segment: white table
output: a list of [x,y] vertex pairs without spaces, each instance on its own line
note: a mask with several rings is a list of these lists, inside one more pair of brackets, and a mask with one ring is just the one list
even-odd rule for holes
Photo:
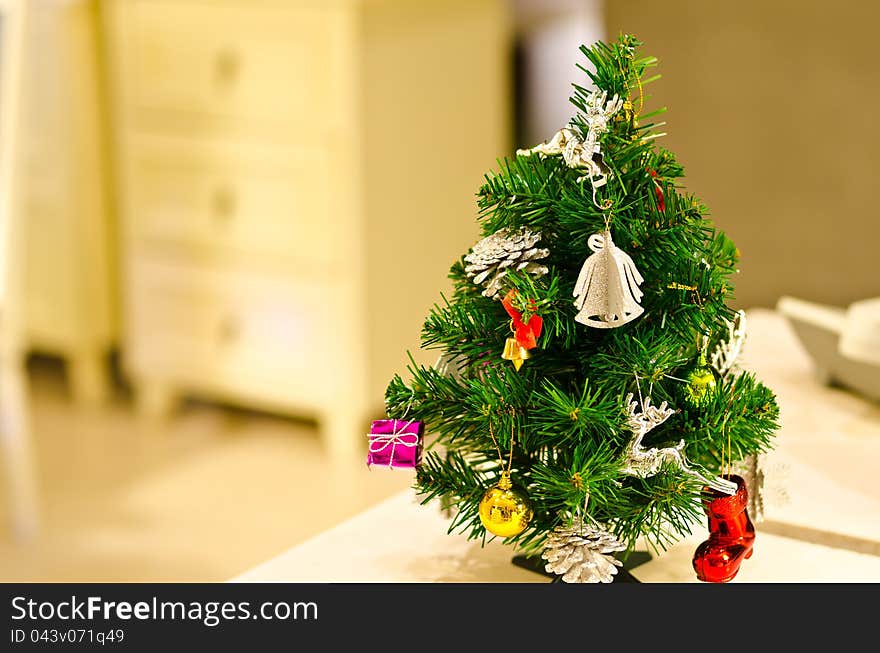
[[[743,363],[778,394],[782,425],[774,452],[768,458],[764,521],[758,522],[754,556],[743,563],[734,582],[880,582],[880,491],[875,480],[880,453],[880,406],[843,391],[822,386],[813,376],[812,367],[783,318],[771,311],[757,310],[749,313],[749,334]],[[462,535],[447,535],[448,522],[434,505],[420,506],[413,491],[402,492],[337,526],[231,579],[235,582],[548,582],[546,577],[511,564],[515,551],[493,540],[483,549],[478,541],[469,541]],[[693,551],[708,533],[699,526],[691,536],[632,570],[641,582],[698,582],[691,566]]]

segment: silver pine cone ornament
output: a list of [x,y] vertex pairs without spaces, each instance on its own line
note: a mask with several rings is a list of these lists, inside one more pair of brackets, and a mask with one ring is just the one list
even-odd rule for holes
[[623,550],[627,547],[611,533],[585,524],[581,519],[576,518],[570,526],[559,526],[548,536],[541,556],[546,562],[545,568],[547,572],[559,575],[565,583],[611,583],[622,563],[610,554]]
[[497,296],[502,287],[502,281],[508,270],[524,271],[539,277],[548,272],[548,268],[538,262],[549,255],[549,249],[534,246],[541,240],[541,234],[524,227],[519,229],[502,229],[482,239],[473,246],[471,252],[464,257],[466,264],[465,271],[468,277],[476,284],[485,286],[482,295],[492,298]]

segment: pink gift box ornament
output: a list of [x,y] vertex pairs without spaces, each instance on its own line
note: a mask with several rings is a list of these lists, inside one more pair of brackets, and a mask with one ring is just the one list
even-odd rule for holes
[[416,420],[392,420],[373,420],[369,435],[369,448],[367,458],[367,466],[376,465],[399,468],[415,468],[421,463],[424,423]]

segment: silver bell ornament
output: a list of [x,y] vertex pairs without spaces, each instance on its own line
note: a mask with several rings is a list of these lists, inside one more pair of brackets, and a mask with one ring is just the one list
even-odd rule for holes
[[644,310],[639,303],[643,295],[639,286],[644,280],[630,257],[613,243],[610,231],[607,229],[600,234],[593,234],[588,241],[588,245],[594,253],[584,262],[574,289],[575,306],[580,310],[574,319],[583,324],[597,328],[613,328],[621,326],[633,320],[642,314]]

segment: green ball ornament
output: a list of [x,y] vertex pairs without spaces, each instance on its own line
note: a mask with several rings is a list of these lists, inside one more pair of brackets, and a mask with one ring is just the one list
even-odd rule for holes
[[686,400],[692,405],[697,406],[702,406],[713,396],[717,383],[715,375],[711,367],[706,362],[705,355],[701,355],[700,359],[697,365],[688,372],[685,378],[687,383],[685,391]]

